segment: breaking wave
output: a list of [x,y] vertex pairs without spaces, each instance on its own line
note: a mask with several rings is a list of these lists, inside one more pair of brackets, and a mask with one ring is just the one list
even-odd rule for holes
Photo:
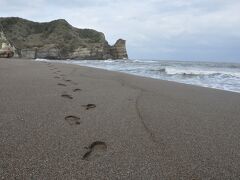
[[151,71],[155,71],[163,74],[170,75],[179,75],[187,77],[193,77],[200,76],[200,77],[204,76],[215,77],[219,76],[224,77],[235,77],[240,78],[240,72],[235,72],[217,71],[202,70],[190,69],[183,69],[171,68],[165,67],[167,68],[153,69],[148,70]]

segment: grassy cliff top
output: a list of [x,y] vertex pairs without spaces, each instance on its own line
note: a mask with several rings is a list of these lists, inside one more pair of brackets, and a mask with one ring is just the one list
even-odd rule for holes
[[79,29],[72,26],[64,19],[55,20],[50,22],[39,23],[16,17],[9,17],[5,18],[0,18],[0,25],[2,25],[4,33],[9,42],[19,49],[32,48],[36,47],[41,48],[52,46],[50,47],[56,47],[65,51],[70,51],[74,49],[82,46],[83,47],[91,46],[93,44],[103,43],[107,43],[104,34],[95,30],[89,29]]

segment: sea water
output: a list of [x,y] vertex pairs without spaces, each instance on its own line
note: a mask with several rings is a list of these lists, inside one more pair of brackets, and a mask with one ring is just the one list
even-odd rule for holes
[[[141,76],[183,83],[224,90],[236,92],[240,93],[240,63],[199,62],[181,61],[172,61],[150,60],[66,60],[62,61],[54,61],[58,62],[98,68],[114,71],[122,72],[136,75]],[[44,61],[39,59],[37,60]]]

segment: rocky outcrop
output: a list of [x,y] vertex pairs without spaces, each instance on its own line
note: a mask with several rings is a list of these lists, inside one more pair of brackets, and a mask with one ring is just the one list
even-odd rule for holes
[[111,49],[111,53],[115,59],[127,59],[128,57],[125,44],[126,44],[126,41],[122,39],[121,39],[117,40],[117,41]]
[[35,58],[58,59],[123,59],[128,58],[126,47],[126,41],[121,39],[117,40],[117,42],[112,46],[108,44],[103,33],[90,29],[79,29],[72,26],[66,21],[62,19],[53,21],[46,23],[40,23],[34,22],[19,18],[0,18],[0,25],[1,25],[6,39],[14,50],[15,55],[24,58],[29,58],[33,59]]
[[0,58],[8,58],[13,57],[14,53],[14,50],[13,49],[7,40],[7,39],[4,34],[2,30],[0,32]]
[[10,58],[14,56],[14,52],[13,51],[10,47],[7,46],[0,49],[0,58]]

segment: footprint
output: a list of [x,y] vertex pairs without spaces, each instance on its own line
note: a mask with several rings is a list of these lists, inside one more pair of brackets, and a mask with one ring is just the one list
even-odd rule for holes
[[95,108],[97,106],[94,104],[86,104],[88,105],[83,105],[81,106],[86,108],[86,110],[92,109],[90,108]]
[[72,99],[74,98],[70,95],[66,94],[62,94],[61,97],[71,99]]
[[66,116],[65,119],[70,125],[75,125],[73,124],[78,125],[80,124],[80,118],[75,116]]
[[94,160],[102,156],[106,153],[107,149],[107,146],[105,142],[100,141],[96,141],[94,142],[86,148],[89,150],[83,155],[82,159],[88,161]]
[[56,79],[60,79],[61,78],[57,76],[53,77]]
[[75,88],[77,89],[73,89],[73,92],[83,91],[81,90],[83,89]]
[[62,83],[58,83],[57,85],[62,86],[67,86],[67,85]]
[[72,81],[73,80],[68,79],[64,79],[65,82],[68,82],[72,84],[73,85],[77,85],[77,83]]
[[60,74],[60,76],[66,76],[64,74]]
[[71,80],[67,79],[68,80],[64,80],[67,82],[71,82]]

